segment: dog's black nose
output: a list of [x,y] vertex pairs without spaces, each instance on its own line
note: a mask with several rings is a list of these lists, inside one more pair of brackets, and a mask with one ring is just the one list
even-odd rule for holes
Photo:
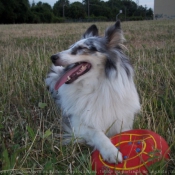
[[50,57],[53,63],[55,64],[56,62],[59,58],[58,54],[55,54]]

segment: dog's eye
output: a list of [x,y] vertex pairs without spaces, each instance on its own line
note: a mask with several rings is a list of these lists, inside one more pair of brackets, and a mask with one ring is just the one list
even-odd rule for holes
[[86,47],[79,46],[77,47],[72,49],[72,50],[71,54],[76,55],[77,53],[87,49]]
[[73,49],[75,50],[72,50],[71,54],[74,55],[76,55],[77,51],[78,50]]
[[88,48],[84,47],[80,46],[79,45],[78,50],[84,50]]
[[95,52],[96,51],[97,51],[96,47],[92,46],[91,48],[90,46],[90,50]]
[[71,53],[72,55],[76,55],[77,53],[77,47],[76,47],[74,48],[73,48]]

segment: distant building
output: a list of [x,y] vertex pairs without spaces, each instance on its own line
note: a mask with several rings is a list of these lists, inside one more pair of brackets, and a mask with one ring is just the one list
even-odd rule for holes
[[155,20],[164,19],[175,19],[175,0],[154,0],[154,18]]

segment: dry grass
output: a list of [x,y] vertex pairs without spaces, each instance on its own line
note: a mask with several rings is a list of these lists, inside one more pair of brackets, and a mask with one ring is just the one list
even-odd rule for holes
[[[89,147],[72,144],[65,146],[61,146],[60,130],[58,120],[59,116],[55,107],[44,85],[44,79],[50,65],[50,55],[66,48],[80,38],[81,35],[91,23],[77,23],[75,24],[46,24],[30,25],[26,24],[22,25],[0,25],[0,76],[1,80],[0,87],[0,151],[0,161],[1,173],[7,170],[8,174],[37,174],[41,173],[52,174],[56,172],[67,174],[75,173],[80,174],[83,170],[83,174],[95,174],[91,171],[90,158],[91,149]],[[175,46],[174,48],[175,38],[174,31],[175,25],[175,21],[144,21],[142,22],[130,22],[122,23],[122,27],[124,31],[127,41],[128,53],[135,69],[136,79],[135,79],[141,99],[142,107],[141,113],[137,118],[134,127],[143,129],[147,128],[152,130],[163,136],[167,141],[171,147],[171,160],[168,167],[169,172],[175,170],[175,142],[175,77]],[[101,36],[104,32],[104,29],[112,23],[97,23]],[[157,165],[157,167],[153,167],[152,170],[163,169],[162,165]]]

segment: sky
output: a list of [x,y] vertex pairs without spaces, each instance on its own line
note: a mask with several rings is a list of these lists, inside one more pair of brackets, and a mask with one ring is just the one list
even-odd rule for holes
[[[141,5],[145,7],[146,4],[147,8],[150,8],[154,9],[154,0],[139,0],[139,5]],[[52,7],[55,3],[56,2],[58,1],[56,0],[30,0],[28,1],[32,3],[34,1],[36,3],[40,1],[43,2],[45,2],[51,5]],[[82,0],[69,0],[70,3],[77,1],[82,2]],[[135,2],[136,2],[136,0],[132,0]]]

